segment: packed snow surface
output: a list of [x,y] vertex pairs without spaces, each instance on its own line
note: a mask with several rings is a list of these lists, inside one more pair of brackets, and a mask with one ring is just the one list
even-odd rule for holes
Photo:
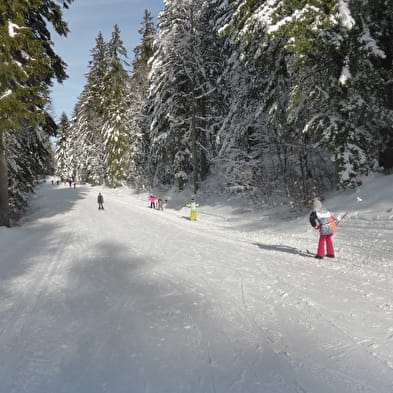
[[[232,200],[225,201],[206,195],[199,200],[198,221],[188,221],[187,201],[179,194],[163,195],[168,200],[164,212],[148,208],[148,196],[125,189],[112,190],[99,187],[55,185],[48,181],[38,187],[28,215],[15,228],[0,228],[0,393],[377,393],[393,393],[393,176],[377,176],[358,189],[329,196],[323,204],[338,216],[349,210],[334,238],[337,258],[317,260],[305,250],[316,250],[318,233],[309,226],[307,210],[301,217],[289,218],[289,208],[264,210]],[[105,211],[98,211],[97,195],[99,191],[103,193]]]

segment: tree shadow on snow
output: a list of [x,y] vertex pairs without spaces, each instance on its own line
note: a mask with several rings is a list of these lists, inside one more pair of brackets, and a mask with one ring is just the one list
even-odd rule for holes
[[[84,199],[88,193],[87,188],[83,186],[79,186],[76,188],[62,185],[64,184],[54,185],[48,183],[44,183],[37,187],[34,194],[31,195],[29,202],[29,206],[24,217],[21,218],[19,225],[22,225],[39,217],[39,218],[50,217],[69,212],[78,200]],[[96,203],[95,199],[92,203]]]
[[13,227],[1,232],[0,243],[1,256],[0,261],[0,296],[2,296],[8,291],[9,280],[22,276],[33,270],[42,260],[35,257],[40,254],[44,260],[51,260],[51,255],[55,255],[57,251],[56,247],[58,243],[51,240],[52,233],[56,233],[58,226],[53,224],[40,224],[42,225],[31,227],[32,226]]
[[[254,328],[250,330],[249,321],[241,309],[234,308],[233,298],[213,297],[210,290],[217,284],[216,277],[207,278],[205,285],[195,287],[193,282],[179,280],[177,275],[156,268],[161,259],[141,253],[130,244],[115,241],[105,240],[92,243],[86,250],[82,247],[78,258],[60,269],[67,269],[58,277],[55,270],[45,279],[47,283],[49,278],[64,278],[42,287],[49,289],[38,297],[39,303],[28,302],[19,310],[31,315],[16,317],[9,322],[22,327],[23,337],[16,334],[3,347],[14,353],[23,350],[27,353],[11,358],[18,367],[7,361],[0,371],[3,392],[18,391],[29,381],[29,393],[55,392],[59,393],[108,391],[115,393],[151,391],[151,392],[212,391],[212,377],[219,392],[255,391],[255,385],[260,392],[306,390],[297,381],[305,378],[300,359],[294,364],[286,343],[293,349],[308,348],[305,352],[298,349],[297,356],[307,355],[305,364],[310,366],[313,359],[318,359],[317,368],[306,376],[317,392],[323,390],[327,378],[318,371],[328,369],[328,377],[337,378],[330,384],[347,386],[347,380],[351,378],[366,386],[359,376],[370,364],[366,361],[361,362],[362,370],[344,373],[345,365],[332,366],[332,356],[341,349],[319,345],[309,328],[306,332],[301,320],[294,331],[289,329],[297,320],[292,312],[288,313],[288,326],[283,326],[287,312],[274,324],[275,313],[282,310],[282,303],[271,306],[270,297],[264,297],[266,287],[255,288],[255,297],[249,297],[249,305],[253,307]],[[290,246],[255,243],[260,249],[296,255],[300,250]],[[374,369],[363,378],[370,385],[387,386],[389,382],[383,379],[384,369],[379,372]]]
[[299,255],[303,256],[312,257],[312,255],[304,251],[297,249],[299,248],[283,245],[276,245],[257,243],[259,242],[253,244],[264,250],[270,251],[279,252],[295,255]]

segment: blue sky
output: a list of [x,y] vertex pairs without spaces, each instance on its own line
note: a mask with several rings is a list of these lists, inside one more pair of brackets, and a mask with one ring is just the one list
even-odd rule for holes
[[133,50],[139,43],[141,38],[138,32],[146,9],[150,11],[155,19],[164,6],[162,0],[75,0],[68,10],[64,10],[64,19],[67,23],[71,31],[65,38],[54,33],[52,37],[56,52],[67,64],[67,73],[70,77],[60,85],[55,81],[52,90],[52,113],[57,121],[63,111],[71,118],[74,107],[86,81],[85,76],[88,70],[88,64],[91,59],[91,51],[94,47],[97,35],[101,31],[106,42],[110,39],[115,24],[119,25],[122,40],[128,52],[129,60],[133,59]]

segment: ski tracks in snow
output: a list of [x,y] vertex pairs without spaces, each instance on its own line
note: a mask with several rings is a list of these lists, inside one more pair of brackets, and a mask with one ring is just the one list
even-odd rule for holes
[[[317,261],[297,257],[294,251],[294,258],[280,258],[277,252],[265,257],[262,263],[256,262],[255,266],[263,266],[263,275],[245,271],[246,275],[259,276],[260,283],[272,283],[261,291],[262,299],[270,291],[266,304],[247,305],[244,276],[241,280],[241,302],[244,308],[263,310],[270,308],[271,312],[262,317],[256,311],[255,318],[260,318],[260,329],[271,344],[274,351],[284,363],[288,362],[299,369],[301,383],[293,376],[293,383],[299,385],[301,390],[308,390],[303,386],[311,386],[311,392],[318,380],[323,381],[324,390],[319,387],[319,391],[332,391],[328,386],[335,386],[338,381],[342,381],[341,391],[390,391],[392,387],[391,339],[391,330],[385,331],[386,320],[391,319],[392,315],[389,305],[392,299],[386,281],[390,281],[390,275],[366,265],[358,265],[351,260],[342,259]],[[304,346],[309,347],[311,341],[313,350],[327,357],[326,362],[316,363],[311,351],[308,362],[304,359]],[[296,336],[297,331],[301,337],[306,332],[305,345],[292,345],[300,340]],[[376,373],[371,379],[381,381],[376,389],[369,380],[372,373]],[[242,258],[247,261],[255,260],[255,256],[246,256]],[[219,265],[225,270],[228,265],[224,263]],[[358,244],[354,243],[353,249],[358,250]],[[371,311],[368,317],[363,310]],[[245,243],[244,239],[240,239],[239,245]],[[266,279],[266,267],[270,278]],[[255,294],[255,286],[250,291]],[[382,307],[388,312],[380,312]],[[285,327],[283,334],[278,333]],[[239,266],[230,266],[236,270]],[[333,289],[338,288],[337,294]],[[244,319],[248,320],[245,312]]]
[[26,230],[31,234],[29,248],[33,252],[26,255],[21,255],[19,260],[11,261],[26,269],[22,274],[15,274],[15,278],[9,280],[7,286],[9,296],[8,301],[12,303],[6,312],[2,313],[0,342],[2,362],[6,361],[1,368],[2,391],[12,393],[32,392],[44,380],[57,373],[60,363],[62,348],[58,346],[59,340],[56,319],[57,310],[52,306],[53,297],[64,284],[62,281],[66,270],[63,257],[64,245],[69,243],[71,236],[70,232],[65,231],[62,237],[59,232],[61,242],[57,243],[56,238],[48,246],[40,245],[43,249],[38,255],[33,255],[46,232],[40,230],[40,226],[33,223],[27,223]]
[[[2,282],[0,337],[2,393],[67,393],[71,392],[98,393],[202,393],[392,393],[392,358],[393,330],[386,331],[386,319],[393,316],[393,302],[386,282],[392,278],[388,260],[383,267],[361,259],[358,264],[350,257],[373,254],[361,241],[338,235],[336,246],[343,258],[319,261],[299,255],[300,247],[315,239],[306,234],[295,237],[275,231],[248,234],[216,227],[212,217],[196,222],[185,220],[182,211],[154,211],[133,196],[114,190],[104,190],[105,211],[97,211],[95,190],[87,187],[74,190],[56,187],[49,193],[42,189],[46,207],[19,231],[28,231],[31,251],[26,255],[20,251],[17,269],[10,265]],[[390,230],[378,228],[379,239],[385,239]],[[55,210],[69,200],[69,207],[61,212]]]
[[[340,391],[352,391],[355,386],[355,391],[389,391],[392,387],[390,377],[392,370],[385,360],[379,357],[362,344],[351,329],[352,325],[356,327],[356,321],[351,321],[351,316],[340,310],[339,298],[334,300],[336,294],[329,292],[329,284],[325,286],[319,281],[313,291],[305,291],[305,286],[314,287],[316,283],[311,281],[319,276],[314,273],[300,279],[296,278],[296,274],[288,274],[288,265],[276,280],[275,291],[283,299],[278,308],[281,314],[281,321],[277,321],[277,326],[285,329],[281,337],[289,337],[293,336],[293,340],[285,341],[287,356],[307,374],[306,380],[313,374],[324,380],[324,386],[333,386],[339,379],[340,383]],[[375,379],[381,381],[381,385],[376,389],[370,382],[370,377],[373,373]],[[304,341],[300,346],[296,337],[297,332],[302,336]],[[325,274],[322,282],[327,279]],[[353,363],[355,357],[356,368]],[[318,362],[314,361],[318,357]]]

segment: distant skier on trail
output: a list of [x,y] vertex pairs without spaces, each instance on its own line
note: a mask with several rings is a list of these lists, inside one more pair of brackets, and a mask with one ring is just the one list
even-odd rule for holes
[[98,205],[98,210],[104,210],[104,205],[103,207],[104,200],[103,195],[99,192],[97,199]]
[[160,210],[164,210],[164,203],[163,199],[159,196],[157,198],[157,209]]
[[190,216],[190,221],[196,221],[197,219],[197,207],[199,207],[199,204],[196,203],[194,198],[192,198],[191,203],[185,205],[191,209]]
[[319,259],[323,259],[325,255],[325,245],[326,247],[326,256],[332,258],[336,257],[335,256],[334,248],[332,240],[333,233],[337,231],[337,227],[335,219],[331,214],[322,204],[318,198],[314,198],[312,204],[312,211],[309,218],[311,226],[320,232],[320,236],[319,241],[317,255],[316,253],[315,258]]

